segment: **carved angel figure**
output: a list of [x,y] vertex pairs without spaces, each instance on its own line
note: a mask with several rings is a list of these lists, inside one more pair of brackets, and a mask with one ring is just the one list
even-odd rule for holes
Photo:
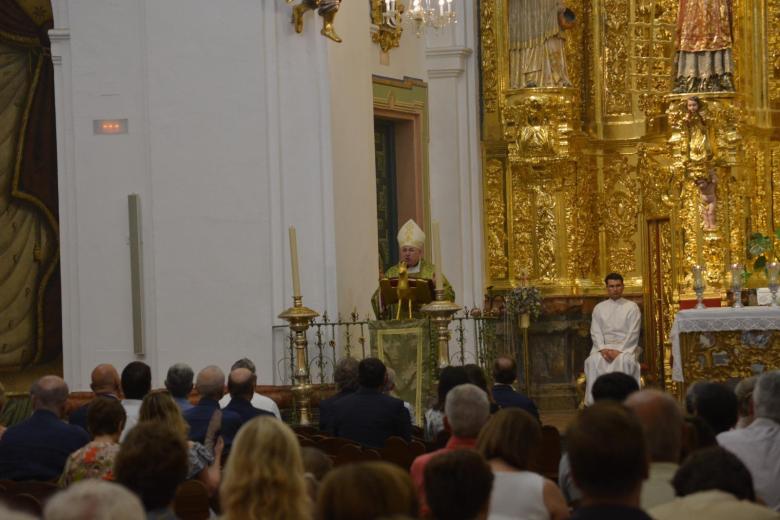
[[[293,7],[292,22],[297,33],[301,33],[303,29],[303,15],[310,10],[317,10],[319,15],[323,17],[323,25],[321,31],[322,35],[338,43],[342,42],[342,40],[335,31],[333,25],[335,17],[339,9],[342,0],[301,0],[298,4]],[[286,0],[287,3],[292,3],[294,0]]]

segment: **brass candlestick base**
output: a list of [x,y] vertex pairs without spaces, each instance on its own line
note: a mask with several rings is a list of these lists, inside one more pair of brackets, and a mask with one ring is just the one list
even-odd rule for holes
[[451,301],[445,300],[444,293],[444,289],[435,289],[435,300],[421,307],[421,311],[429,316],[431,321],[436,329],[438,342],[438,361],[439,369],[449,365],[449,345],[450,333],[448,328],[454,313],[460,310],[460,306]]
[[302,305],[302,296],[294,297],[294,305],[283,312],[278,317],[287,321],[291,330],[295,332],[295,371],[293,375],[294,385],[292,390],[295,414],[295,420],[301,425],[311,425],[311,397],[313,390],[310,379],[308,360],[306,331],[309,327],[311,320],[319,316],[317,312]]

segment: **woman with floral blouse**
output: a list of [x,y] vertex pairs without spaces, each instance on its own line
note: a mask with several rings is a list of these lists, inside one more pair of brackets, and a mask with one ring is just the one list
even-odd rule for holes
[[114,480],[113,468],[115,458],[119,450],[118,442],[126,420],[126,413],[119,400],[114,397],[96,397],[89,406],[87,417],[87,427],[94,440],[70,455],[67,461],[59,483],[61,487],[66,487],[72,483],[87,478],[96,478],[106,480]]

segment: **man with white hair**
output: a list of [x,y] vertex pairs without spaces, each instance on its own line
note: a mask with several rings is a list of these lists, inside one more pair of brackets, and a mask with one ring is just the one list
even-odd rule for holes
[[460,449],[473,449],[480,431],[487,422],[490,416],[490,404],[486,393],[476,385],[470,384],[462,384],[449,391],[446,397],[444,423],[451,436],[444,448],[417,457],[412,464],[410,472],[413,483],[417,490],[421,508],[421,517],[426,518],[429,512],[425,497],[424,470],[429,461],[438,455]]
[[[399,230],[397,237],[399,252],[399,263],[389,268],[383,275],[387,278],[398,278],[400,263],[405,263],[409,278],[418,278],[434,280],[435,266],[423,259],[423,251],[426,235],[413,219],[409,219]],[[380,319],[384,316],[394,317],[395,309],[383,305],[379,297],[379,290],[377,289],[372,297],[372,305],[376,316]],[[446,300],[455,301],[454,290],[444,276],[443,285]]]
[[745,465],[752,475],[756,495],[775,511],[780,511],[780,371],[771,371],[760,376],[753,392],[753,399],[755,418],[751,424],[744,428],[723,432],[716,437],[719,445],[734,453]]
[[48,501],[44,510],[44,520],[101,520],[105,519],[120,520],[136,520],[146,517],[142,503],[134,494],[121,485],[97,479],[86,479],[72,485],[55,495]]

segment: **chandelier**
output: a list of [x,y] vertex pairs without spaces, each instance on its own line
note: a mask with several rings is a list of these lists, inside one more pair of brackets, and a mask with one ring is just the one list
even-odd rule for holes
[[407,12],[407,17],[414,22],[417,36],[419,37],[425,27],[431,27],[438,30],[451,24],[457,23],[456,13],[452,8],[452,0],[411,0],[411,6]]

